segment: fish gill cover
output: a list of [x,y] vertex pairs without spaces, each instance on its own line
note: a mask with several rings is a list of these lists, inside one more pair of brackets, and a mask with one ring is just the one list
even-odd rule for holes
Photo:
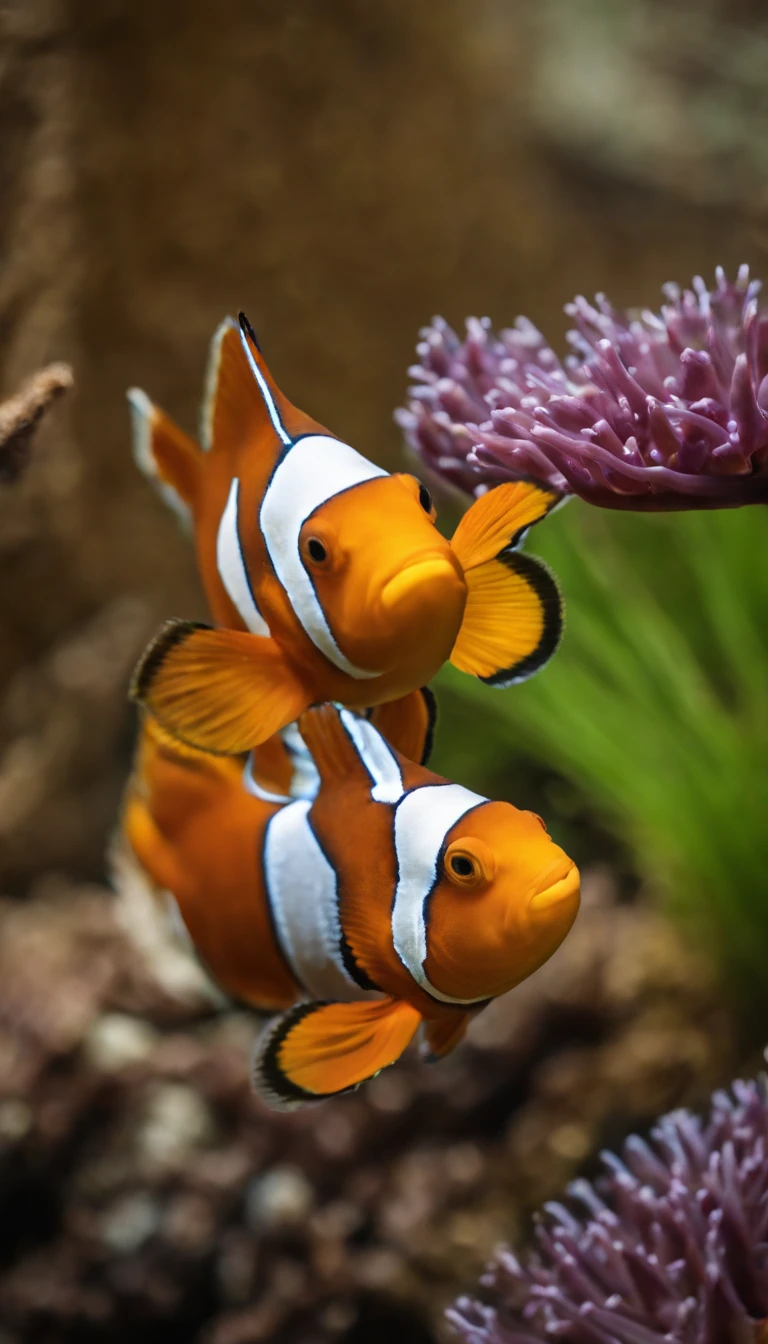
[[536,1227],[537,1250],[521,1260],[510,1251],[501,1251],[483,1279],[485,1302],[462,1297],[448,1315],[466,1344],[533,1344],[555,1338],[567,1344],[748,1344],[765,1338],[768,1313],[768,1081],[763,1075],[756,1081],[734,1083],[731,1092],[716,1092],[706,1121],[681,1109],[661,1119],[652,1131],[650,1144],[635,1136],[626,1140],[621,1157],[603,1153],[604,1175],[595,1185],[577,1179],[568,1189],[572,1207],[549,1202]]
[[570,353],[561,360],[535,326],[525,317],[496,335],[488,319],[468,318],[464,340],[439,316],[422,331],[406,407],[395,414],[409,444],[433,472],[469,493],[502,480],[529,477],[603,507],[647,510],[725,507],[768,500],[768,317],[760,314],[757,297],[761,286],[742,265],[734,282],[718,267],[713,290],[696,276],[691,290],[667,283],[660,313],[617,309],[600,293],[592,305],[581,295],[564,309],[575,325],[568,335]]

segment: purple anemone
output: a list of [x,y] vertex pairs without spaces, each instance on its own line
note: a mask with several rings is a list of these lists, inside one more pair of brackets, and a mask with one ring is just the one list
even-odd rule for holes
[[522,1261],[509,1251],[501,1252],[483,1279],[485,1301],[462,1298],[448,1314],[464,1344],[535,1344],[556,1339],[565,1344],[753,1344],[768,1339],[768,1099],[765,1077],[753,1083],[735,1082],[731,1093],[716,1093],[706,1122],[680,1110],[660,1120],[648,1144],[635,1136],[626,1142],[621,1158],[603,1155],[605,1173],[595,1186],[581,1179],[568,1188],[572,1207],[559,1203],[547,1204],[535,1230],[538,1249]]
[[718,267],[713,291],[697,276],[690,291],[669,283],[661,313],[619,311],[601,294],[592,305],[581,296],[565,308],[576,327],[568,334],[570,353],[561,361],[538,331],[525,317],[496,335],[488,319],[468,319],[463,341],[441,317],[422,331],[406,409],[395,413],[408,441],[432,472],[469,493],[506,479],[531,478],[604,507],[653,510],[724,507],[768,501],[768,316],[760,316],[757,297],[760,285],[743,265],[732,283]]

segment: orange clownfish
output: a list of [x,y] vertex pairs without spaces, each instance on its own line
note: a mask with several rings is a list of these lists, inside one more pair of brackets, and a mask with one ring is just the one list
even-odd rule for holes
[[200,446],[180,430],[139,391],[131,391],[136,459],[169,500],[191,519],[202,578],[217,629],[180,621],[170,622],[150,646],[137,670],[132,691],[176,737],[202,749],[235,754],[264,742],[314,704],[328,699],[357,709],[399,700],[408,718],[409,701],[446,660],[493,685],[506,686],[529,677],[551,657],[561,634],[562,610],[556,582],[542,562],[516,549],[525,531],[560,501],[556,494],[528,482],[504,483],[479,498],[465,513],[450,543],[438,533],[429,491],[411,474],[388,474],[297,409],[278,391],[248,323],[242,315],[239,326],[227,319],[214,336]]
[[492,802],[421,767],[395,752],[368,720],[328,704],[304,712],[299,729],[319,775],[316,797],[282,804],[268,802],[242,788],[240,767],[232,758],[211,756],[179,743],[148,717],[123,819],[124,834],[146,874],[158,889],[170,892],[202,963],[225,993],[257,1009],[277,1014],[258,1042],[252,1075],[257,1092],[272,1106],[287,1110],[355,1087],[398,1058],[421,1026],[430,1057],[444,1056],[461,1038],[471,1016],[536,970],[558,948],[574,921],[579,903],[579,871],[553,842],[538,817],[504,802]]

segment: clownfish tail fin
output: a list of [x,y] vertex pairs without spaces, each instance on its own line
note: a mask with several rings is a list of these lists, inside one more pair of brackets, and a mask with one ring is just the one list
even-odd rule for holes
[[451,544],[464,569],[467,597],[463,623],[450,658],[455,667],[499,688],[525,681],[547,663],[559,644],[563,626],[563,606],[556,580],[544,562],[517,549],[528,528],[545,517],[562,500],[559,495],[532,482],[507,482],[487,492],[472,505],[459,524]]
[[252,1068],[253,1087],[265,1104],[276,1110],[288,1111],[352,1090],[395,1061],[409,1045],[421,1022],[419,1011],[403,1001],[384,998],[373,1001],[342,1003],[328,1002],[300,1003],[276,1019],[265,1031],[257,1045]]
[[131,698],[145,706],[171,735],[201,751],[233,756],[248,752],[297,718],[307,705],[310,697],[273,639],[243,632],[211,628],[197,623],[173,620],[167,622],[145,651],[135,671],[130,690]]
[[191,516],[198,493],[202,454],[199,445],[173,422],[140,388],[130,388],[127,393],[131,416],[133,455],[137,465],[187,529],[191,524]]

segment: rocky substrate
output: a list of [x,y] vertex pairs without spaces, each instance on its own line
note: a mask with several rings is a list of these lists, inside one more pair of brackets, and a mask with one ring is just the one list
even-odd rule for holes
[[609,872],[597,869],[585,874],[583,911],[564,947],[540,973],[477,1018],[467,1043],[448,1060],[429,1067],[412,1055],[353,1096],[287,1116],[262,1110],[248,1088],[248,1054],[258,1023],[243,1012],[219,1012],[207,1003],[194,976],[160,973],[123,933],[110,892],[41,879],[27,903],[0,902],[0,1344],[199,1340],[203,1344],[317,1344],[331,1340],[424,1344],[446,1337],[441,1310],[455,1294],[471,1284],[496,1243],[524,1237],[527,1213],[590,1162],[597,1149],[681,1102],[697,1104],[738,1065],[735,1031],[707,967],[660,915],[643,903],[620,904]]

